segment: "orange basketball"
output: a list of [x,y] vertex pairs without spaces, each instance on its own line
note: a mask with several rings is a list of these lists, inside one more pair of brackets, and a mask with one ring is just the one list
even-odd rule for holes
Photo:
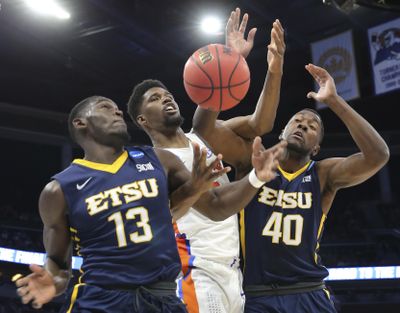
[[250,82],[250,72],[247,64],[244,58],[230,48],[221,44],[211,44],[201,48],[194,52],[185,64],[183,76],[185,89],[191,100],[201,107],[215,111],[221,111],[229,109],[238,104],[246,96]]

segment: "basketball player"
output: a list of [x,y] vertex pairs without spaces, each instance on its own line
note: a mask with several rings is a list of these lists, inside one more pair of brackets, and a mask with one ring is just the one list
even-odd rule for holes
[[[178,294],[187,304],[190,313],[201,312],[243,312],[244,300],[242,289],[242,278],[239,266],[239,236],[237,219],[233,216],[221,222],[214,222],[191,208],[182,218],[178,219],[175,225],[176,238],[185,276],[178,280]],[[278,105],[284,52],[285,48],[283,29],[278,19],[273,24],[267,58],[269,67],[263,90],[253,115],[230,120],[215,128],[208,138],[218,145],[222,144],[226,148],[228,161],[243,172],[251,168],[246,164],[251,163],[251,138],[264,134],[272,129]],[[207,125],[194,124],[194,130],[186,135],[180,127],[182,121],[178,106],[167,89],[160,81],[147,80],[136,86],[128,104],[128,111],[133,120],[149,134],[155,147],[161,147],[177,155],[190,170],[193,159],[191,144],[197,143],[203,147],[209,145],[202,140],[203,132],[208,130]],[[247,13],[240,22],[240,8],[231,13],[226,29],[226,44],[246,58],[252,48],[256,29],[251,29],[245,41],[244,34],[248,19]],[[217,113],[209,111],[201,112],[197,110],[195,114],[200,114],[207,123],[208,114],[217,117]],[[227,176],[218,179],[215,184],[219,185],[228,182]],[[215,155],[208,149],[208,162],[215,160]],[[170,112],[168,119],[161,113],[164,109]],[[235,131],[242,133],[242,137],[236,136]]]
[[[319,115],[313,110],[305,109],[294,115],[287,124],[280,138],[287,141],[286,158],[280,162],[278,176],[273,180],[262,187],[244,211],[245,264],[244,271],[244,288],[246,296],[245,312],[251,313],[272,312],[293,313],[336,312],[322,281],[328,274],[317,253],[325,221],[337,191],[341,189],[359,184],[371,177],[388,161],[389,151],[385,142],[372,126],[354,110],[337,94],[334,81],[327,71],[322,68],[309,64],[306,69],[319,85],[319,93],[309,92],[307,97],[325,103],[346,125],[360,152],[344,158],[330,158],[317,162],[311,160],[319,151],[324,132],[323,124]],[[225,149],[214,149],[221,153]]]
[[[206,313],[211,312],[228,313],[238,313],[244,311],[244,300],[242,288],[242,275],[239,266],[239,240],[238,221],[236,215],[216,223],[197,210],[191,209],[174,223],[178,247],[182,263],[184,276],[178,279],[178,294],[186,304],[190,313]],[[167,150],[178,156],[190,171],[192,166],[193,158],[191,145],[196,143],[203,147],[209,146],[202,138],[202,130],[185,134],[181,127],[183,120],[180,114],[178,105],[169,91],[159,80],[146,80],[135,87],[128,103],[128,111],[133,121],[149,135],[155,147]],[[227,134],[223,128],[216,128],[212,136],[218,137],[218,142],[227,148],[226,159],[239,161],[232,164],[240,167],[240,163],[251,162],[251,137],[268,132],[272,127],[278,102],[284,49],[283,29],[277,20],[273,25],[271,42],[268,54],[269,70],[264,88],[255,112],[252,116],[226,122],[237,126],[245,124],[242,131],[248,131],[249,138],[233,137],[233,131]],[[248,18],[246,14],[240,24],[240,10],[236,9],[231,15],[227,25],[227,40],[237,52],[247,55],[251,48],[255,29],[250,31],[248,39],[244,41],[244,33]],[[223,185],[229,181],[225,174],[216,180],[215,185]],[[213,162],[216,157],[208,147],[207,162]],[[222,162],[218,168],[223,168]]]
[[205,151],[200,152],[196,145],[194,167],[191,175],[177,157],[167,151],[148,147],[123,148],[129,138],[122,114],[114,102],[106,98],[96,96],[85,99],[74,107],[70,113],[69,124],[71,136],[84,150],[85,158],[76,160],[65,170],[53,176],[53,180],[42,191],[39,201],[40,214],[44,224],[44,243],[47,254],[47,260],[44,268],[31,264],[32,274],[17,280],[16,284],[23,303],[33,302],[34,307],[39,308],[65,289],[70,276],[71,258],[71,240],[75,242],[83,259],[79,282],[74,288],[62,312],[186,312],[185,306],[175,294],[176,287],[175,280],[182,269],[171,223],[171,214],[168,209],[170,197],[172,213],[176,214],[194,204],[201,214],[214,219],[222,219],[237,212],[258,190],[253,185],[262,183],[257,176],[264,181],[272,179],[277,160],[282,148],[278,146],[263,152],[259,137],[255,142],[253,159],[257,172],[240,182],[220,187],[203,194],[217,177],[228,171],[213,169],[220,160],[220,155],[211,166],[205,166]]

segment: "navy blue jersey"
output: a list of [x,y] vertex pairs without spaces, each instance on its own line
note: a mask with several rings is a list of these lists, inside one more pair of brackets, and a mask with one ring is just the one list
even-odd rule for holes
[[152,148],[148,147],[133,147],[128,149],[112,164],[101,164],[79,159],[74,161],[68,168],[53,177],[60,183],[65,196],[69,211],[69,220],[72,237],[79,249],[79,253],[83,258],[81,283],[122,286],[145,285],[161,281],[174,281],[182,269],[176,245],[169,206],[167,179],[164,170]]
[[253,285],[286,284],[309,281],[320,281],[328,275],[328,271],[320,263],[320,259],[318,255],[319,241],[322,234],[323,226],[326,216],[322,213],[320,185],[315,162],[311,161],[296,173],[290,174],[279,168],[277,177],[262,187],[245,209],[241,220],[244,232],[244,254],[245,258],[244,279],[245,286]]

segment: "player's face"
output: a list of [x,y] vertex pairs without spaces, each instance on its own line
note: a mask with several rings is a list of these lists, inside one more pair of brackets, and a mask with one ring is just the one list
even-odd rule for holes
[[180,114],[179,108],[172,95],[170,92],[160,87],[153,87],[146,92],[143,96],[143,99],[141,113],[139,119],[141,118],[145,120],[146,126],[153,129],[176,128],[180,127],[183,123],[183,119]]
[[85,115],[87,122],[87,130],[96,141],[108,145],[125,145],[129,140],[129,135],[127,130],[127,126],[123,117],[123,113],[113,101],[107,98],[102,97],[91,103]]
[[294,115],[286,126],[284,130],[281,138],[287,140],[288,144],[287,149],[295,152],[302,155],[314,155],[318,153],[319,149],[319,142],[321,134],[321,122],[319,116],[310,111],[304,110]]

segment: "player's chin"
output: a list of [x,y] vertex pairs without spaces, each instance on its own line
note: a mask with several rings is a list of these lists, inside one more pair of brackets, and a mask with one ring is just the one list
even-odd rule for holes
[[165,123],[166,125],[171,127],[172,126],[180,127],[183,123],[184,119],[183,118],[180,114],[178,110],[176,113],[177,114],[171,114],[167,116],[166,115]]

